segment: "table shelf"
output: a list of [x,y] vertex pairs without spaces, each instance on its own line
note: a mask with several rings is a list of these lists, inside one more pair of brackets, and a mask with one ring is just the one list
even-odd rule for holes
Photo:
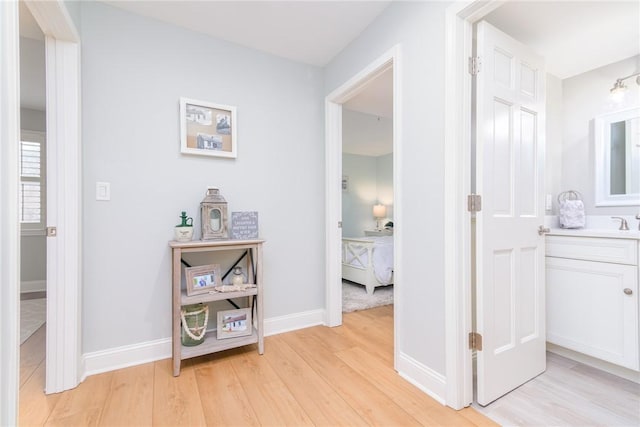
[[[264,316],[263,308],[262,257],[262,247],[265,240],[220,240],[181,242],[174,241],[168,242],[172,252],[172,344],[173,376],[180,375],[181,360],[252,344],[258,344],[259,355],[264,353],[264,334],[263,330]],[[188,296],[181,287],[182,275],[182,255],[192,253],[210,253],[212,258],[222,251],[236,251],[243,250],[248,252],[247,263],[249,267],[247,279],[257,286],[243,291],[229,292],[214,292]],[[196,346],[183,346],[181,342],[181,306],[233,299],[246,298],[249,306],[254,314],[252,329],[252,334],[239,337],[226,338],[218,340],[216,330],[210,331],[206,333],[204,342]],[[213,306],[209,306],[210,318],[215,319],[219,310],[211,311]]]

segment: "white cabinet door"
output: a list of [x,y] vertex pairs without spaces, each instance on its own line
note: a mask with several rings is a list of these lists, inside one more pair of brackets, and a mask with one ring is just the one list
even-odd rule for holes
[[616,364],[632,369],[639,370],[638,339],[638,279],[636,266],[578,260],[546,257],[546,276],[547,338],[548,342]]

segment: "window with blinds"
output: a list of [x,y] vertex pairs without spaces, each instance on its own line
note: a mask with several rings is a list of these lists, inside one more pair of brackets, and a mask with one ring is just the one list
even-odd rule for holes
[[44,135],[39,133],[31,132],[23,132],[20,144],[20,178],[19,203],[20,221],[24,229],[39,230],[44,230],[45,205],[44,200],[45,181],[44,170]]

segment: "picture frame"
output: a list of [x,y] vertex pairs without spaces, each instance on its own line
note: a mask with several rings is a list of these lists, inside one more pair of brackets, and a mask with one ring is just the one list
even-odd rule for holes
[[211,264],[209,265],[205,265],[185,268],[186,290],[188,296],[208,293],[214,291],[215,287],[221,284],[220,264]]
[[252,335],[252,317],[251,308],[241,308],[239,309],[219,311],[217,313],[217,339],[222,339]]
[[185,154],[232,158],[237,158],[237,128],[236,107],[181,97],[180,102],[181,144],[181,152]]

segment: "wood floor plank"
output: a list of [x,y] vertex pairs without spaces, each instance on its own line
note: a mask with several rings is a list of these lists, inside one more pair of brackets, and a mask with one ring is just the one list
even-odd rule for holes
[[97,426],[110,389],[113,372],[109,372],[89,377],[76,388],[65,392],[61,394],[56,404],[45,425],[50,426]]
[[375,380],[370,383],[386,394],[388,398],[404,409],[423,425],[458,426],[469,424],[467,419],[437,402],[400,377],[394,369],[358,347],[336,353],[340,359],[365,378],[370,378],[372,371],[376,373]]
[[205,418],[195,376],[195,370],[188,360],[182,362],[181,371],[179,377],[173,377],[172,359],[166,359],[154,363],[153,426],[206,426]]
[[[373,425],[419,425],[418,421],[389,399],[387,395],[381,392],[368,381],[343,362],[333,353],[327,350],[324,342],[309,334],[301,334],[294,332],[282,336],[283,340],[299,354],[325,381],[329,382],[342,398],[349,403],[356,412],[369,423]],[[311,329],[324,328],[322,325]]]
[[301,426],[305,425],[336,426],[383,425],[400,426],[423,425],[494,425],[470,409],[457,412],[438,403],[400,377],[393,369],[393,309],[387,306],[369,311],[344,314],[345,326],[332,328],[322,326],[300,330],[266,338],[265,355],[259,356],[255,345],[183,361],[180,377],[173,377],[171,359],[89,377],[75,389],[54,395],[44,396],[44,362],[39,366],[21,388],[20,403],[20,425],[109,426],[144,425],[197,426],[202,425],[225,426]]
[[20,401],[18,423],[23,426],[40,426],[44,425],[62,394],[55,394],[45,395],[44,391],[45,379],[45,362],[43,360],[34,372],[20,388],[20,392],[19,397]]
[[102,426],[147,426],[152,424],[153,410],[153,390],[154,364],[145,364],[123,369],[113,372],[111,387],[98,424]]
[[231,364],[235,373],[239,379],[248,398],[250,404],[262,425],[283,426],[309,426],[313,425],[312,421],[265,358],[255,352],[236,355],[230,359]]
[[215,358],[204,363],[194,364],[195,374],[207,426],[260,426],[259,421],[240,382],[232,366],[230,357]]
[[279,336],[269,337],[270,351],[265,353],[263,357],[268,360],[270,364],[283,381],[316,426],[337,426],[341,425],[354,426],[368,425],[363,418],[358,415],[345,400],[335,393],[333,387],[322,378]]

